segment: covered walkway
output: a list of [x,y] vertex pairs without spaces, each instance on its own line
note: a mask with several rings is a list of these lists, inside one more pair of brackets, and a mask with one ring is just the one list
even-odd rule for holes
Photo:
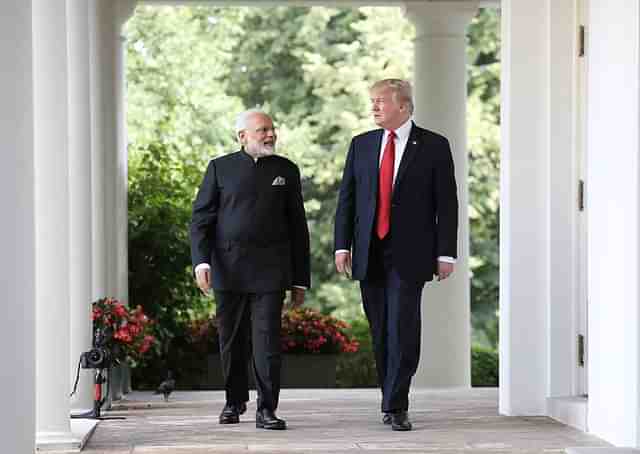
[[410,432],[394,432],[380,422],[378,391],[374,389],[326,390],[283,389],[279,415],[288,421],[288,431],[268,431],[255,429],[254,421],[255,403],[251,403],[239,426],[222,426],[217,423],[218,414],[224,403],[223,392],[175,392],[168,403],[148,392],[134,392],[115,405],[109,415],[126,416],[126,421],[102,421],[84,452],[94,454],[167,454],[185,454],[260,452],[276,453],[305,452],[338,454],[343,452],[368,451],[379,453],[464,453],[472,454],[505,453],[563,453],[566,447],[585,446],[610,446],[599,439],[544,417],[507,417],[498,415],[497,389],[475,389],[459,390],[413,390],[411,414],[415,429]]

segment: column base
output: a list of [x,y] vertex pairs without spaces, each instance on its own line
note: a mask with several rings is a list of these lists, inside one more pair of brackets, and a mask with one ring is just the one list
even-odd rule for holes
[[65,433],[55,433],[45,432],[36,434],[36,452],[52,452],[56,451],[75,452],[80,452],[89,440],[95,429],[99,421],[87,419],[70,419],[71,432]]
[[579,396],[568,396],[564,397],[559,397],[547,398],[548,413],[550,417],[564,424],[575,428],[583,432],[587,432],[587,414],[588,398]]

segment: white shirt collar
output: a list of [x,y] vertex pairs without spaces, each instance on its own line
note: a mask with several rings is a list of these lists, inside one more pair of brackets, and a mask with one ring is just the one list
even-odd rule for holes
[[[410,118],[395,130],[396,140],[401,143],[407,142],[410,134],[413,123],[412,122],[412,118]],[[385,129],[384,134],[383,143],[386,143],[386,138],[390,132]]]

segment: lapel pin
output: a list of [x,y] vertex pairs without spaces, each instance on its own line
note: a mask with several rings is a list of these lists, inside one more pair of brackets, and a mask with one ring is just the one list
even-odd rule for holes
[[413,146],[414,145],[417,145],[417,141],[412,141]]

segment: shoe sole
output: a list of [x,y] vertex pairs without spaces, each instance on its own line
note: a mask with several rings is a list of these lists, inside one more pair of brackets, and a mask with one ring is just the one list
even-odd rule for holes
[[406,427],[394,425],[392,425],[392,430],[397,431],[408,431],[412,430],[412,427]]
[[219,420],[219,424],[227,425],[228,424],[239,424],[239,419],[235,420],[228,420],[222,421],[224,420]]
[[256,428],[258,428],[268,430],[286,430],[286,425],[284,426],[266,426],[262,423],[256,422]]

